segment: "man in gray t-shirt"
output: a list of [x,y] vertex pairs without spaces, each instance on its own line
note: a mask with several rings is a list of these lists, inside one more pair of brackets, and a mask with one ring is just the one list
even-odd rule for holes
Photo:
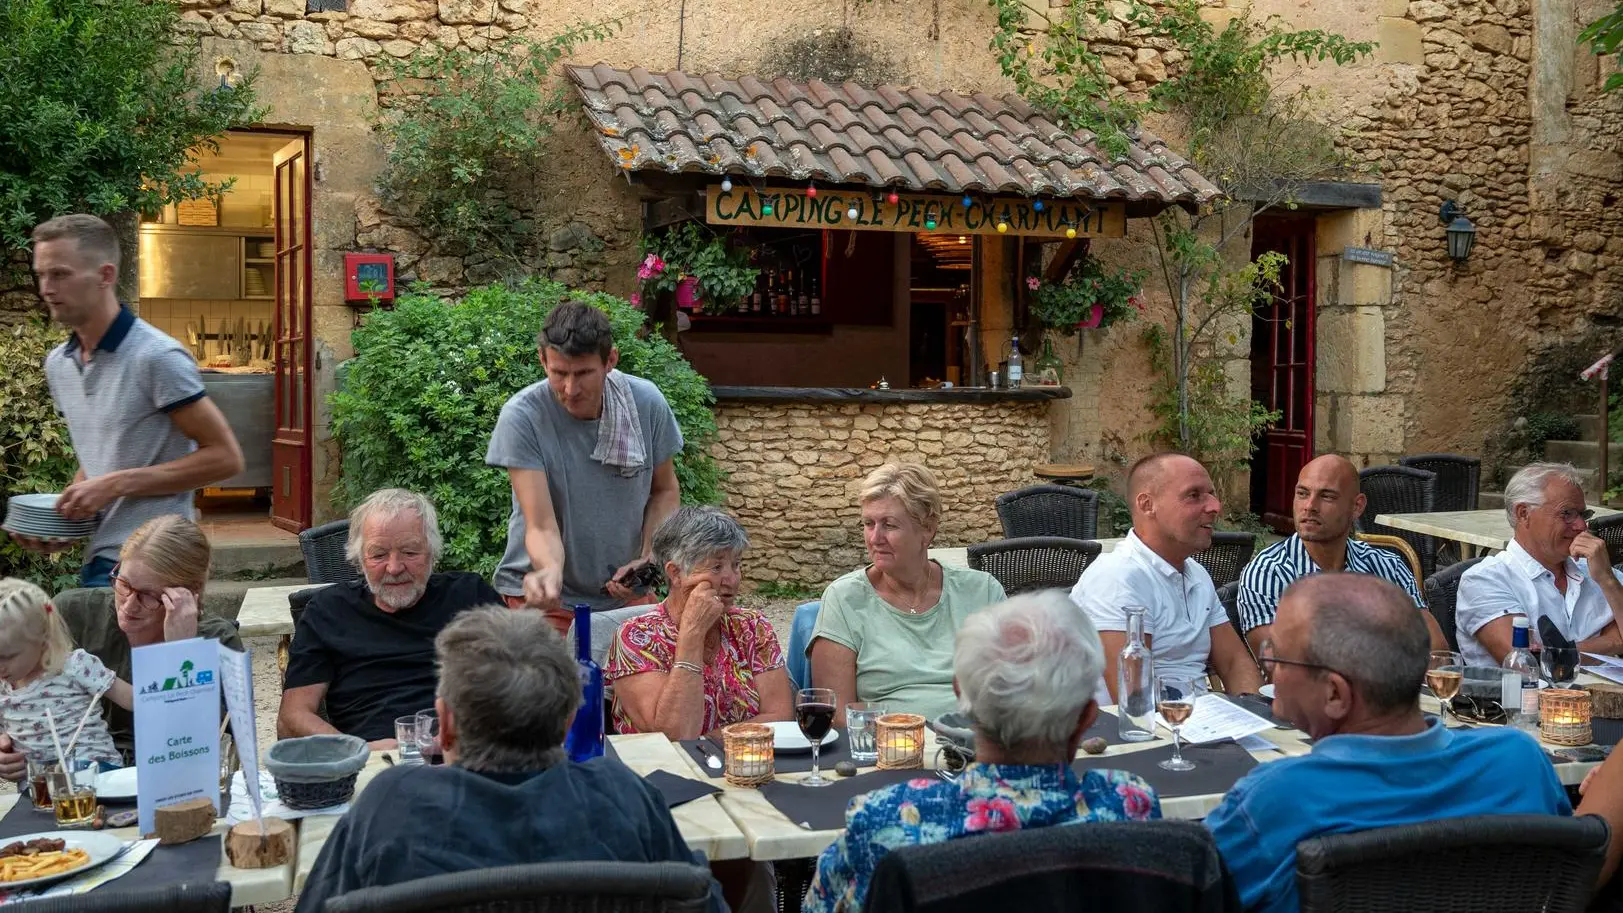
[[[86,549],[80,584],[89,588],[110,586],[108,575],[126,538],[147,520],[170,513],[191,517],[193,491],[242,472],[243,456],[225,418],[204,392],[197,364],[178,342],[121,306],[115,291],[119,267],[119,245],[112,227],[93,215],[67,215],[43,223],[34,230],[33,263],[41,294],[54,320],[73,331],[69,339],[48,354],[44,369],[56,407],[65,419],[80,468],[57,502],[57,511],[70,519],[102,518]],[[72,543],[14,536],[27,549],[49,552]]]
[[[640,602],[634,588],[622,583],[642,565],[651,563],[651,533],[680,503],[673,459],[684,443],[672,410],[652,382],[621,374],[609,379],[618,359],[607,315],[589,305],[565,301],[550,311],[538,340],[539,355],[549,377],[518,392],[503,407],[487,451],[486,463],[508,469],[513,491],[507,548],[493,586],[515,607],[522,605],[543,609],[561,631],[568,629],[573,604],[586,603],[597,613]],[[640,465],[630,467],[597,460],[607,383],[628,384],[643,456]],[[594,643],[604,641],[619,614],[594,627]]]

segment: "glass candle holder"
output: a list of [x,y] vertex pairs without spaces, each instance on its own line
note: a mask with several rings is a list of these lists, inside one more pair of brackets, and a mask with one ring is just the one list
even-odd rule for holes
[[722,729],[725,755],[725,778],[730,784],[746,787],[756,787],[774,779],[774,739],[772,727],[757,723],[740,723]]
[[910,713],[891,713],[880,716],[876,722],[877,767],[881,769],[903,769],[922,768],[923,762],[925,717]]
[[1593,741],[1592,722],[1592,703],[1590,693],[1580,690],[1551,688],[1540,693],[1539,705],[1541,738],[1548,743],[1566,746],[1580,746],[1589,744]]

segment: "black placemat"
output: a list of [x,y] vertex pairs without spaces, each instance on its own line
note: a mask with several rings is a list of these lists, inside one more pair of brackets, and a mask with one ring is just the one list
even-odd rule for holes
[[16,802],[0,821],[0,843],[9,842],[19,835],[57,830],[53,812],[49,809],[37,810],[33,809],[31,797],[25,793],[19,795]]
[[[703,742],[704,751],[700,749],[701,740],[683,740],[678,743],[697,763],[706,774],[713,778],[723,778],[725,767],[712,769],[707,764],[705,751],[711,752],[713,756],[724,760],[725,757],[719,736],[716,740]],[[842,730],[834,743],[821,747],[819,766],[820,770],[831,775],[835,764],[850,759],[847,733]],[[812,757],[810,750],[803,753],[787,754],[775,751],[774,768],[775,773],[802,773],[811,771]]]
[[762,796],[789,820],[812,830],[835,830],[845,827],[845,811],[851,799],[861,794],[916,778],[936,779],[935,771],[915,769],[911,770],[878,770],[848,778],[832,776],[833,784],[826,787],[807,787],[791,782],[775,780],[759,787]]
[[[222,858],[223,845],[221,835],[211,835],[182,845],[154,848],[143,861],[127,874],[94,890],[114,891],[135,888],[146,888],[188,883],[206,883],[214,881]],[[53,813],[33,810],[27,796],[21,796],[11,810],[0,821],[0,842],[7,842],[23,834],[57,830]]]
[[1623,720],[1604,719],[1594,718],[1592,722],[1592,738],[1594,743],[1598,745],[1613,746],[1623,740]]
[[1197,765],[1191,771],[1169,771],[1158,767],[1159,762],[1173,755],[1173,747],[1169,745],[1163,747],[1107,756],[1088,757],[1074,761],[1072,765],[1079,773],[1090,769],[1121,769],[1137,775],[1153,786],[1161,799],[1224,793],[1258,763],[1252,755],[1231,739],[1206,745],[1184,745],[1183,756]]
[[1271,722],[1277,727],[1288,729],[1294,728],[1290,723],[1277,717],[1273,712],[1273,700],[1259,694],[1242,694],[1240,695],[1230,695],[1226,698],[1238,706]]
[[1116,715],[1108,711],[1100,710],[1096,719],[1090,727],[1083,733],[1083,741],[1096,737],[1104,739],[1108,745],[1114,745],[1125,744],[1119,734],[1119,720]]
[[661,770],[654,770],[643,778],[664,796],[667,808],[674,808],[705,796],[721,792],[720,788],[707,783]]

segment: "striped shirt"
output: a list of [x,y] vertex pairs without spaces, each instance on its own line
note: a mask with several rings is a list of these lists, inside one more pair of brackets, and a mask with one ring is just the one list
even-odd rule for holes
[[[1242,573],[1237,601],[1242,628],[1247,632],[1257,627],[1274,623],[1278,603],[1286,588],[1299,578],[1317,573],[1322,570],[1312,559],[1299,536],[1293,535],[1262,550],[1246,567]],[[1410,567],[1399,555],[1354,539],[1348,539],[1346,546],[1345,571],[1382,577],[1405,590],[1418,608],[1424,608],[1424,601]]]

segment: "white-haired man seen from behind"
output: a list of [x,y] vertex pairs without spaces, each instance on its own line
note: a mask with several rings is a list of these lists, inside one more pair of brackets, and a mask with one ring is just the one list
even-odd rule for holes
[[1457,636],[1466,665],[1498,665],[1512,646],[1513,617],[1527,616],[1532,638],[1538,639],[1539,618],[1549,618],[1564,637],[1589,653],[1623,654],[1618,618],[1623,617],[1623,577],[1611,566],[1605,542],[1588,530],[1589,512],[1576,468],[1564,463],[1533,463],[1516,472],[1504,489],[1505,510],[1515,536],[1506,549],[1467,570],[1461,578],[1456,605]]
[[1086,730],[1099,714],[1092,691],[1105,666],[1099,635],[1086,615],[1059,590],[1017,596],[969,616],[955,635],[954,682],[960,710],[972,720],[977,758],[952,782],[923,778],[877,790],[851,800],[844,836],[824,852],[803,908],[814,913],[861,910],[877,863],[892,849],[988,833],[1097,821],[1146,820],[1161,817],[1155,790],[1137,777],[1120,770],[1092,770],[1080,775],[1070,766]]
[[[437,678],[433,640],[455,616],[473,607],[501,602],[501,597],[484,579],[473,573],[434,572],[443,544],[433,504],[423,495],[402,489],[382,489],[367,497],[350,515],[348,558],[363,574],[357,580],[325,587],[312,598],[296,624],[276,726],[280,738],[339,732],[365,738],[376,748],[394,748],[395,719],[433,706]],[[319,711],[325,701],[326,719]]]

